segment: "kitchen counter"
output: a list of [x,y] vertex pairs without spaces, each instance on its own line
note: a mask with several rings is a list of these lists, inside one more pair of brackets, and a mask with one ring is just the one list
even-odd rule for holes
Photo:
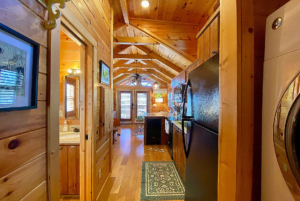
[[169,116],[169,113],[165,112],[161,112],[157,113],[146,113],[145,112],[144,117],[165,117]]
[[[181,132],[182,130],[182,126],[181,121],[173,121],[171,120],[174,126],[176,126]],[[187,128],[186,121],[184,127],[185,133],[187,130]],[[186,136],[186,133],[185,134]]]
[[167,143],[167,137],[165,131],[165,116],[169,113],[145,113],[144,118],[145,118],[144,125],[144,133],[145,135],[144,140],[144,144],[147,145],[166,145]]
[[59,141],[60,145],[79,145],[80,143],[80,132],[60,132],[59,137]]
[[[171,116],[170,113],[166,112],[162,112],[160,113],[145,113],[144,117],[147,118],[147,117],[151,117],[166,118],[170,120],[176,127],[182,131],[181,120],[179,121],[175,120],[174,117]],[[185,127],[184,128],[186,132],[187,128],[186,124],[185,123]]]

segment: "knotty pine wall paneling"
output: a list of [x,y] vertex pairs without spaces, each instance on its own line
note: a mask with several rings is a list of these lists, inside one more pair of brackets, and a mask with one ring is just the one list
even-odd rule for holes
[[[49,86],[47,86],[47,70],[48,32],[43,27],[44,20],[47,19],[47,11],[39,4],[33,0],[0,0],[0,22],[32,39],[41,45],[40,54],[38,97],[38,108],[34,110],[3,112],[0,113],[0,143],[7,147],[11,142],[16,145],[13,150],[6,148],[0,149],[0,170],[1,174],[0,194],[0,198],[6,200],[38,200],[42,201],[47,199],[46,175],[47,175],[46,157],[47,151],[46,152],[47,139],[46,135],[47,125],[47,92]],[[109,0],[99,1],[94,0],[90,1],[76,0],[67,3],[67,7],[71,10],[76,17],[97,41],[97,60],[104,60],[109,66],[111,63],[111,6]],[[108,151],[109,147],[104,144],[100,147]],[[103,86],[109,89],[110,86]],[[92,192],[97,195],[99,192]],[[11,160],[11,163],[6,162]]]
[[[113,21],[111,4],[109,0],[98,1],[94,0],[87,1],[83,0],[74,0],[67,3],[67,6],[76,17],[78,20],[97,42],[97,53],[95,54],[98,63],[102,59],[107,65],[111,67],[111,77],[113,69],[111,53],[111,46],[112,44],[111,37],[113,29],[111,19]],[[92,156],[93,160],[91,165],[92,173],[92,201],[97,200],[111,170],[110,164],[111,156],[105,154],[110,153],[110,133],[102,134],[104,138],[98,138],[101,119],[100,121],[100,108],[104,103],[100,101],[101,93],[100,87],[107,89],[111,89],[111,86],[99,84],[99,69],[98,67],[93,71],[93,75],[87,77],[87,79],[93,79],[93,90],[94,88],[93,97],[93,105],[94,109],[93,122],[94,122],[92,134],[94,136],[92,144]],[[99,171],[101,168],[101,176],[99,179]]]
[[219,142],[219,167],[218,200],[223,201],[231,200],[234,201],[255,201],[261,199],[260,184],[261,186],[261,127],[262,81],[265,31],[266,17],[288,1],[286,0],[268,0],[264,1],[254,0],[236,1],[238,0],[230,0],[221,2],[220,11],[220,108]]
[[38,102],[38,109],[4,112],[0,112],[0,200],[38,200],[42,201],[47,200],[47,189],[46,184],[47,166],[46,147],[47,139],[46,135],[47,125],[47,73],[47,41],[48,39],[47,32],[43,27],[43,22],[47,17],[47,13],[43,7],[33,0],[0,0],[0,22],[7,26],[28,37],[40,44],[39,69]]

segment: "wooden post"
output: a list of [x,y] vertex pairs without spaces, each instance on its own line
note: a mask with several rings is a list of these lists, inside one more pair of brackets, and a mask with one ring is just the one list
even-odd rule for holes
[[269,0],[264,1],[254,0],[224,0],[220,5],[220,103],[219,148],[219,164],[218,201],[250,201],[260,199],[260,180],[261,154],[260,150],[256,151],[261,145],[261,124],[262,80],[263,58],[266,17],[288,1],[286,0],[276,0],[276,2]]

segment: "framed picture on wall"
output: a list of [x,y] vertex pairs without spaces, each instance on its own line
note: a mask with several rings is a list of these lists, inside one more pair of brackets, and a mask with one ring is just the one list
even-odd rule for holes
[[100,60],[99,65],[100,78],[99,79],[101,84],[108,85],[109,87],[110,83],[110,67],[102,60]]
[[22,110],[29,109],[33,109],[37,108],[38,81],[39,49],[40,48],[39,44],[19,33],[0,23],[0,111]]

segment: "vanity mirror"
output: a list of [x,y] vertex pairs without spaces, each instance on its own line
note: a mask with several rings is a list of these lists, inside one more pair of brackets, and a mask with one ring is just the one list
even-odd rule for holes
[[68,119],[79,119],[80,115],[79,106],[79,96],[80,80],[80,76],[65,76],[65,118]]

